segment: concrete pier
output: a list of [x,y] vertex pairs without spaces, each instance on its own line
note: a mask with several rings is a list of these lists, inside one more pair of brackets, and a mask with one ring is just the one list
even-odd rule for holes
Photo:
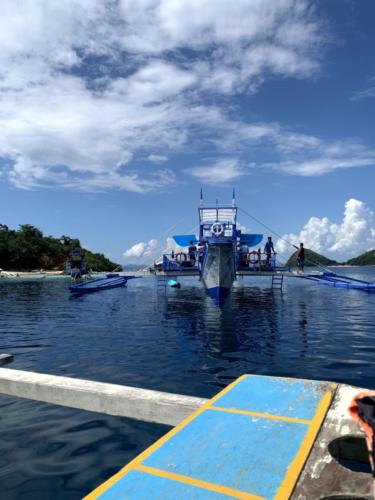
[[245,375],[231,384],[211,400],[117,385],[9,369],[0,367],[0,393],[43,402],[174,426],[174,428],[86,498],[109,500],[120,498],[154,498],[157,491],[165,500],[180,498],[205,500],[209,498],[227,498],[293,500],[373,499],[373,484],[363,432],[347,412],[353,398],[364,389],[341,384],[284,378]]
[[177,425],[205,403],[206,399],[143,389],[78,379],[3,368],[0,368],[0,393],[13,396],[90,411],[125,417],[143,421],[173,426]]
[[374,500],[374,491],[364,433],[353,419],[349,416],[348,409],[353,399],[357,394],[367,390],[341,384],[337,388],[334,398],[306,463],[301,473],[292,496],[290,500],[308,500],[315,499],[332,500],[337,499]]
[[135,499],[144,498],[184,499],[233,498],[252,500],[335,500],[341,499],[373,500],[373,484],[371,472],[358,472],[358,464],[368,465],[368,456],[362,432],[354,420],[349,417],[348,408],[354,396],[360,392],[359,388],[316,381],[244,375],[200,408],[180,425],[173,429],[86,497],[87,500],[112,500],[119,498]]

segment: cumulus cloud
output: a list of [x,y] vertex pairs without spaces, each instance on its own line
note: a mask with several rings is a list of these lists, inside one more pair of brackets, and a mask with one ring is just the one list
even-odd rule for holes
[[283,236],[283,240],[279,239],[276,245],[277,251],[283,254],[289,255],[293,250],[284,239],[297,246],[302,241],[306,247],[320,253],[339,261],[348,259],[369,250],[375,249],[375,220],[374,213],[368,208],[364,202],[351,198],[345,204],[345,208],[342,221],[338,223],[331,222],[327,217],[320,218],[312,216],[302,229],[299,234],[287,234]]
[[[307,0],[265,2],[261,0],[240,0],[231,4],[224,0],[182,0],[178,2],[167,0],[130,0],[94,2],[90,0],[68,0],[61,2],[38,0],[13,1],[3,0],[0,27],[0,158],[2,171],[15,186],[26,189],[53,185],[82,189],[121,189],[141,192],[165,187],[174,180],[174,174],[165,170],[149,169],[149,162],[161,163],[164,156],[183,151],[187,143],[196,146],[201,142],[217,145],[237,129],[260,140],[264,132],[259,127],[233,121],[226,110],[216,100],[206,101],[207,92],[214,96],[256,92],[269,75],[307,79],[318,72],[324,39],[324,27]],[[238,167],[232,167],[230,178],[239,174]],[[218,169],[223,182],[225,175]]]
[[[267,78],[312,78],[319,74],[326,41],[326,27],[308,0],[274,0],[237,0],[231,3],[226,0],[107,0],[25,1],[3,0],[0,22],[0,174],[18,188],[29,189],[56,185],[71,189],[101,190],[118,189],[141,192],[165,188],[181,175],[214,184],[228,182],[246,173],[246,159],[254,146],[263,147],[275,157],[273,162],[255,165],[288,174],[308,176],[327,173],[336,169],[374,165],[374,150],[352,141],[327,143],[318,137],[294,132],[277,123],[250,123],[238,119],[228,98],[237,95],[248,96],[260,90]],[[177,168],[160,168],[175,154],[206,150],[210,147],[210,162],[194,165],[182,172]]]
[[155,239],[153,239],[147,242],[140,242],[134,245],[123,253],[123,257],[126,262],[131,263],[149,263],[160,258],[163,254],[167,254],[173,252],[178,252],[184,249],[178,246],[172,237],[167,237],[164,242],[160,242]]
[[134,245],[123,253],[123,258],[129,262],[143,262],[146,260],[148,261],[153,258],[157,249],[159,245],[157,239],[152,239],[147,242],[140,242]]

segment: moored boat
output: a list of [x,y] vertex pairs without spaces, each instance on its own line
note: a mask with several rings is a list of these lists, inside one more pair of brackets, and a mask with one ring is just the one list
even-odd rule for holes
[[[202,192],[199,209],[199,235],[189,234],[173,236],[174,240],[180,249],[177,253],[164,254],[162,262],[154,264],[156,273],[163,273],[170,276],[199,276],[211,296],[216,299],[224,298],[230,291],[239,272],[258,272],[263,271],[272,272],[276,271],[276,261],[275,254],[268,258],[259,250],[250,252],[249,248],[259,245],[263,238],[263,234],[245,234],[237,225],[237,206],[235,202],[234,191],[231,204],[211,204],[207,205],[203,203]],[[186,252],[182,249],[188,247]]]
[[115,288],[122,287],[126,286],[128,280],[138,278],[135,276],[124,276],[117,274],[112,273],[104,277],[89,280],[71,285],[69,288],[72,293],[79,294],[83,294]]

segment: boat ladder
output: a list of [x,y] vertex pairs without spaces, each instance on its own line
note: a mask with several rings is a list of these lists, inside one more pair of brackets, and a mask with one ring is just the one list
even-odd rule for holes
[[160,289],[166,289],[167,285],[168,277],[165,275],[156,275],[156,280],[157,288]]
[[278,290],[282,290],[283,286],[283,282],[284,276],[283,274],[273,274],[272,277],[272,289]]

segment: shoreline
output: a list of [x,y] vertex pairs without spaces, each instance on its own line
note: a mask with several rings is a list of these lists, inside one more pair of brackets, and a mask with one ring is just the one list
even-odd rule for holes
[[[69,276],[65,272],[60,270],[36,271],[28,271],[6,270],[0,269],[0,277],[21,277],[44,276]],[[330,268],[364,268],[375,267],[375,264],[371,264],[367,265],[336,265],[324,266]],[[120,274],[133,275],[145,275],[150,273],[140,270],[134,271],[124,269],[120,271],[116,271]],[[110,271],[96,271],[91,274],[101,274],[110,273]],[[309,267],[320,267],[318,266],[306,266]]]
[[7,276],[38,276],[42,275],[53,276],[58,276],[66,274],[62,271],[26,271],[8,270],[10,271],[4,270],[0,270],[0,275]]
[[[39,277],[37,278],[46,277],[63,277],[70,278],[70,275],[62,271],[10,271],[0,270],[0,277],[6,278]],[[131,275],[144,276],[150,274],[150,273],[143,271],[138,271],[123,270],[115,272],[121,275]],[[112,271],[95,271],[90,274],[94,276],[109,274]]]

